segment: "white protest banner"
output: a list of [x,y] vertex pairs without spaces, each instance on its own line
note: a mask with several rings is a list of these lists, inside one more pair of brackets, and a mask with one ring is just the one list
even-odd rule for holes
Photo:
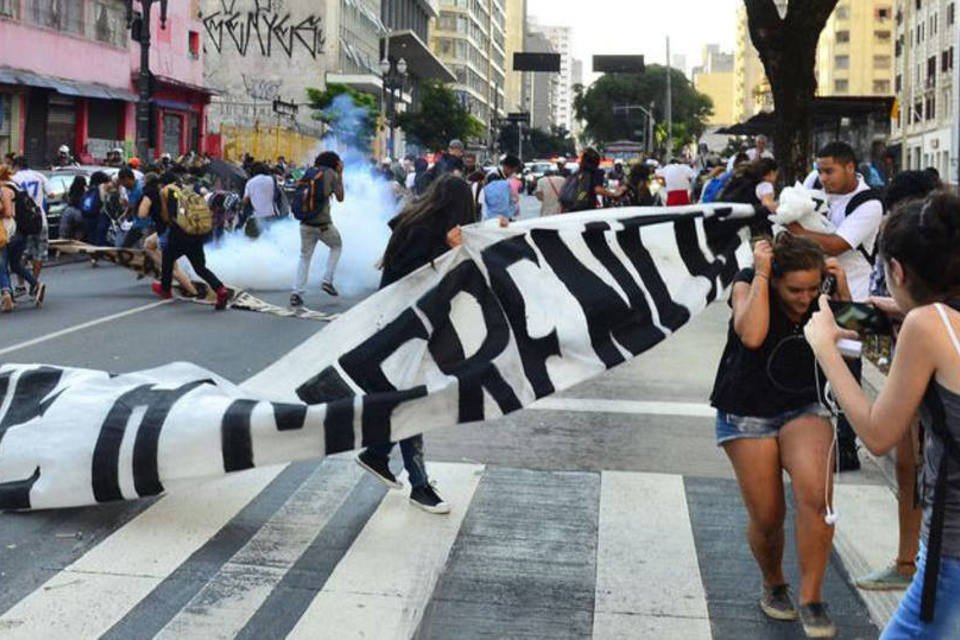
[[203,368],[182,362],[123,375],[37,364],[0,366],[0,509],[67,507],[155,495],[174,483],[281,462],[312,458],[376,443],[394,441],[435,428],[496,418],[607,370],[651,348],[684,325],[728,287],[739,268],[751,261],[746,220],[755,213],[751,206],[715,204],[702,207],[609,209],[521,222],[503,228],[475,225],[464,229],[463,245],[365,300],[240,388]]

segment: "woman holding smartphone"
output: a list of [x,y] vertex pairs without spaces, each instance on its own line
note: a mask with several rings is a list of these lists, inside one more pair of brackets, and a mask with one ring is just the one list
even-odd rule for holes
[[[833,276],[837,299],[851,299],[845,276],[836,259],[827,260],[817,244],[786,232],[778,235],[774,244],[762,239],[754,245],[754,267],[740,272],[735,278],[731,296],[732,318],[711,401],[717,411],[716,436],[734,468],[749,518],[747,532],[748,542],[762,574],[761,610],[772,619],[789,621],[800,618],[807,637],[830,638],[836,633],[822,598],[821,588],[832,543],[833,527],[824,520],[831,488],[833,430],[826,410],[820,405],[814,356],[802,338],[802,329],[814,310],[826,275]],[[786,507],[782,474],[785,469],[790,476],[796,504],[796,540],[801,576],[798,609],[793,602],[782,569]]]
[[926,199],[904,202],[890,214],[882,229],[880,245],[888,289],[904,317],[887,382],[872,405],[841,360],[835,342],[847,332],[839,328],[824,300],[805,328],[805,335],[833,389],[833,393],[865,446],[877,456],[892,450],[908,433],[915,413],[920,410],[925,428],[923,475],[920,485],[923,513],[921,541],[914,578],[882,636],[884,640],[907,638],[960,638],[960,338],[960,314],[957,310],[960,293],[960,198],[947,194],[936,194]]

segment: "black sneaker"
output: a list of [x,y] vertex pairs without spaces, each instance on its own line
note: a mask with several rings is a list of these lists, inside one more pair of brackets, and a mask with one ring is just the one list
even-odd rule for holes
[[391,489],[401,489],[403,486],[394,475],[389,468],[389,459],[372,454],[365,450],[356,457],[357,464],[373,475]]
[[298,307],[303,306],[304,303],[302,298],[298,293],[294,293],[290,295],[289,305],[292,307]]
[[420,487],[416,487],[412,489],[410,496],[410,502],[430,513],[437,514],[446,514],[450,512],[450,507],[436,492],[431,483]]
[[856,443],[838,443],[838,468],[840,472],[857,471],[862,467],[858,456]]
[[827,604],[818,602],[813,602],[805,605],[801,605],[799,611],[800,619],[805,633],[808,638],[834,638],[836,634],[836,630],[835,626],[827,612]]
[[19,298],[27,294],[28,291],[26,285],[20,285],[15,287],[13,291],[13,295],[14,299]]
[[337,290],[331,282],[323,282],[321,285],[321,289],[325,292],[332,296],[338,296],[339,294]]
[[43,303],[45,295],[46,287],[44,283],[40,282],[35,286],[31,287],[30,291],[30,295],[33,299],[36,307],[41,307]]
[[764,614],[771,619],[787,621],[792,621],[797,619],[798,613],[789,593],[789,586],[785,584],[772,586],[764,585],[760,602],[760,606]]

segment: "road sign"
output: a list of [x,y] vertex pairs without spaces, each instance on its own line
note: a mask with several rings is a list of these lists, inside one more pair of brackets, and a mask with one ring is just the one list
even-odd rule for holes
[[644,56],[640,55],[593,55],[593,71],[600,73],[644,73],[645,69]]
[[515,52],[513,62],[513,71],[520,71],[549,72],[560,72],[560,54],[554,53],[537,53]]
[[529,125],[530,121],[530,112],[514,112],[512,113],[508,113],[505,119],[505,121],[513,123],[521,123]]

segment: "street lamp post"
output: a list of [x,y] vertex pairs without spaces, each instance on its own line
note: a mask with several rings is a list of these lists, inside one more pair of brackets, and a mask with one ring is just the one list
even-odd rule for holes
[[[407,75],[407,63],[402,57],[394,63],[386,57],[380,63],[384,97],[387,107],[387,117],[389,126],[388,152],[391,159],[395,159],[395,131],[397,115],[396,103],[402,94]],[[386,95],[389,95],[389,102],[386,102]]]
[[151,75],[149,67],[150,27],[150,20],[153,3],[157,3],[160,7],[160,23],[161,29],[166,29],[167,9],[167,0],[137,0],[141,7],[140,14],[134,12],[133,7],[134,0],[126,0],[126,17],[127,27],[131,29],[132,38],[140,43],[140,67],[138,77],[138,89],[139,95],[136,110],[136,146],[138,156],[142,159],[148,158],[149,148],[150,109],[151,93]]

